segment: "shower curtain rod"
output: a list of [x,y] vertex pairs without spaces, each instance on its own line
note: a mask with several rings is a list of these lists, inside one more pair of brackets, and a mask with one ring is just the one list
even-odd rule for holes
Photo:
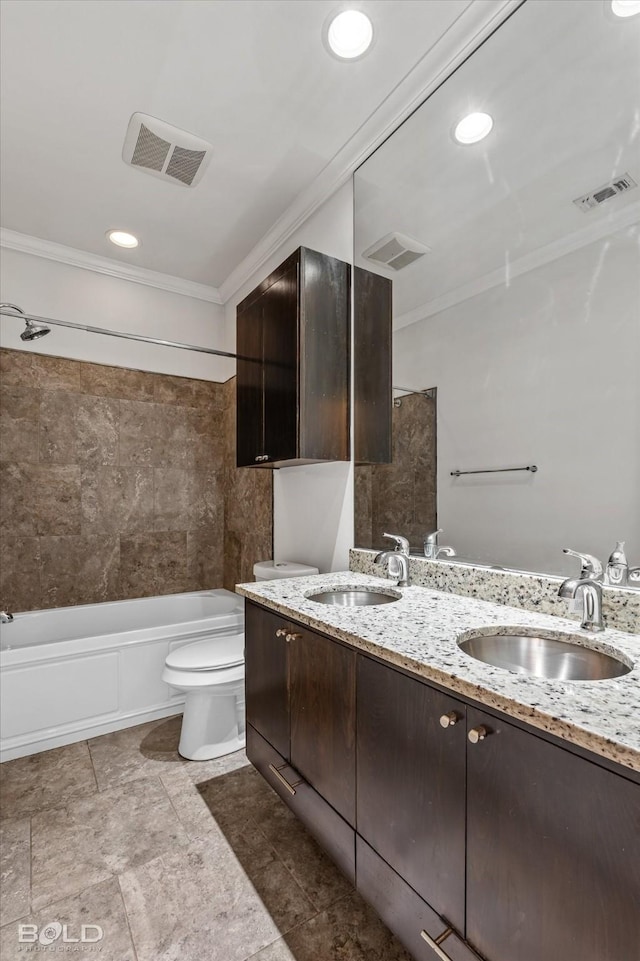
[[216,349],[204,347],[178,342],[160,339],[142,335],[128,333],[71,322],[33,315],[25,313],[16,313],[3,307],[0,310],[1,315],[13,318],[24,322],[28,320],[37,324],[66,327],[109,336],[136,341],[198,352],[233,359],[242,359],[241,355]]

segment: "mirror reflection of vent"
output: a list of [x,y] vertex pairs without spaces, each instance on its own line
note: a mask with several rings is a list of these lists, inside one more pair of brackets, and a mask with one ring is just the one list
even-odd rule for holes
[[397,270],[402,269],[431,251],[429,247],[402,234],[395,232],[391,232],[366,249],[363,253],[363,257],[381,265]]
[[627,172],[625,174],[604,185],[596,190],[573,201],[575,205],[585,212],[586,212],[600,205],[606,201],[637,186],[635,182]]
[[212,154],[211,144],[189,133],[153,117],[138,112],[133,114],[129,122],[122,155],[125,162],[157,177],[188,186],[195,186],[201,178]]

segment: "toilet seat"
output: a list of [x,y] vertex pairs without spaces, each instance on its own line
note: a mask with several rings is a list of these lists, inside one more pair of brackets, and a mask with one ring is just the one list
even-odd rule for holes
[[187,644],[170,652],[165,661],[165,666],[173,671],[196,672],[206,671],[211,672],[221,671],[244,664],[244,633],[240,633],[212,636],[203,640]]

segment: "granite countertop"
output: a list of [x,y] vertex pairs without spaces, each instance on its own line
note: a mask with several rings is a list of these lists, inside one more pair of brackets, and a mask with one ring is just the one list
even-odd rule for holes
[[[640,636],[609,629],[596,635],[581,631],[573,620],[527,611],[459,595],[419,587],[395,588],[391,581],[353,572],[345,572],[238,585],[237,592],[279,613],[448,688],[631,769],[640,772]],[[480,662],[462,652],[456,642],[465,633],[494,633],[496,627],[499,633],[510,633],[504,628],[519,628],[522,634],[540,631],[561,637],[569,633],[584,640],[585,645],[616,654],[633,669],[621,678],[596,681],[551,681],[515,673]],[[324,605],[310,600],[305,596],[334,586],[395,590],[403,596],[393,604],[354,608]]]

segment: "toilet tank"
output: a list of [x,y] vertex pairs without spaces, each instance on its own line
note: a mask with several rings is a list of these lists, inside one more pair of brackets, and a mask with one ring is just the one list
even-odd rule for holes
[[254,577],[256,582],[294,577],[315,575],[319,573],[318,568],[298,563],[286,561],[279,561],[267,560],[255,564],[253,569]]

